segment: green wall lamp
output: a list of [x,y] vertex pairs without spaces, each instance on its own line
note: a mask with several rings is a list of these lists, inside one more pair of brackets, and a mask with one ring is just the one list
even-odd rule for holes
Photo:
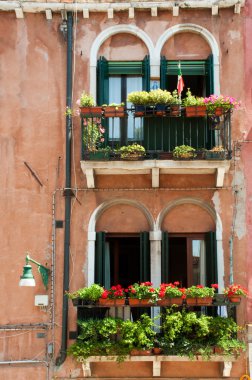
[[26,264],[23,268],[23,275],[20,277],[19,286],[35,286],[35,281],[34,277],[32,273],[32,268],[29,262],[36,264],[38,267],[38,271],[41,275],[43,283],[46,289],[47,289],[48,283],[48,279],[50,271],[50,269],[42,265],[36,261],[31,258],[27,254],[26,259]]

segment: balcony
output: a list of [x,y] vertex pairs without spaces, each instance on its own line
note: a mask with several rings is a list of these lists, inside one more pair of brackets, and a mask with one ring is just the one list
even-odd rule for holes
[[[144,174],[150,175],[153,189],[159,187],[160,174],[215,174],[215,187],[223,187],[225,174],[229,169],[232,155],[231,138],[231,113],[228,112],[221,116],[187,117],[183,107],[176,116],[172,116],[169,109],[158,115],[155,110],[145,108],[141,116],[136,116],[135,108],[125,110],[124,117],[97,118],[96,115],[81,116],[82,136],[82,156],[81,167],[86,177],[88,188],[95,188],[95,175],[138,175]],[[122,158],[119,152],[119,147],[133,144],[134,143],[142,145],[146,151],[145,155],[133,161],[129,158]],[[195,148],[195,157],[189,160],[173,158],[172,152],[175,146],[188,145]],[[90,142],[96,134],[97,124],[109,131],[105,139],[107,143],[102,146],[95,145],[95,150],[90,148]],[[218,155],[209,153],[215,146],[221,146],[225,149]],[[99,149],[109,147],[106,152]],[[87,127],[91,128],[87,135]]]

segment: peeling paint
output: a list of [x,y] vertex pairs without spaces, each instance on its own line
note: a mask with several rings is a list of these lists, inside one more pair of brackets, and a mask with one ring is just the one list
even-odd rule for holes
[[215,207],[216,213],[220,214],[221,212],[221,204],[220,200],[219,193],[220,192],[216,191],[213,196],[212,199],[213,202]]

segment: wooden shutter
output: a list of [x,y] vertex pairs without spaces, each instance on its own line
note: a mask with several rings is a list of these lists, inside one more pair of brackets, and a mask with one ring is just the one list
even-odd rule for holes
[[162,232],[161,251],[161,282],[164,283],[168,283],[169,281],[169,239],[168,232],[164,231],[166,232]]
[[106,273],[105,266],[105,236],[106,238],[105,232],[97,232],[96,235],[95,257],[95,283],[102,285],[100,286],[105,286],[105,277]]
[[213,55],[211,54],[206,61],[206,96],[209,96],[214,93],[214,83],[213,66]]
[[108,104],[109,100],[109,90],[108,69],[108,62],[104,57],[100,57],[97,63],[97,105]]
[[149,232],[141,232],[140,235],[140,282],[150,281],[150,247],[149,236]]
[[149,56],[146,56],[142,62],[142,69],[143,81],[142,79],[143,90],[148,91],[150,91],[150,63]]
[[216,233],[214,232],[208,232],[205,239],[206,243],[206,286],[211,286],[211,284],[216,283],[218,282],[217,261],[217,252],[216,237]]

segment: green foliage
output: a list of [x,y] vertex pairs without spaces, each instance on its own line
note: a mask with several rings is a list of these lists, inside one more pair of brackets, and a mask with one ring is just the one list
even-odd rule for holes
[[181,104],[181,100],[178,94],[178,91],[176,90],[175,89],[172,93],[172,98],[170,103],[175,105],[176,104]]
[[180,146],[176,146],[173,151],[173,156],[176,158],[192,158],[196,157],[195,150],[193,147],[186,145],[182,145]]
[[134,143],[134,144],[126,146],[121,146],[123,147],[119,148],[119,153],[120,153],[122,158],[126,158],[133,155],[136,156],[144,156],[145,154],[145,148],[142,146],[138,144]]
[[131,349],[149,349],[155,346],[161,347],[165,355],[186,355],[192,358],[196,355],[201,355],[207,359],[213,352],[213,347],[216,346],[223,350],[223,355],[239,355],[246,347],[244,343],[241,339],[237,338],[237,334],[241,334],[241,329],[232,318],[206,316],[202,314],[198,315],[196,312],[176,311],[172,308],[166,309],[166,313],[162,317],[161,331],[158,335],[154,328],[155,327],[154,320],[144,313],[137,321],[124,320],[108,317],[101,320],[91,319],[79,321],[80,333],[77,340],[68,350],[68,354],[81,361],[90,356],[95,355],[116,355],[118,361],[122,361]]
[[100,285],[96,284],[93,284],[89,287],[80,288],[80,289],[76,291],[71,293],[67,293],[68,298],[73,299],[79,298],[88,301],[96,302],[101,296],[104,290]]
[[163,104],[167,104],[171,103],[172,97],[171,93],[170,92],[166,90],[157,89],[149,92],[148,97],[148,104],[151,105]]
[[203,97],[197,97],[191,94],[190,88],[188,88],[186,94],[186,98],[184,98],[182,103],[183,103],[184,106],[203,106],[205,105]]
[[104,135],[105,129],[101,126],[102,125],[97,123],[93,123],[89,120],[84,124],[83,129],[83,139],[84,149],[90,151],[90,152],[95,151],[100,147],[104,140],[103,133]]
[[78,104],[79,102],[81,107],[86,107],[84,106],[90,107],[95,106],[95,101],[92,95],[88,94],[84,91],[83,91],[79,100],[78,102]]
[[195,285],[186,289],[185,293],[187,297],[188,298],[192,298],[197,297],[201,298],[206,297],[213,297],[215,292],[214,288],[210,287],[205,287],[201,285]]
[[148,92],[144,91],[136,91],[128,94],[127,98],[127,102],[130,102],[134,104],[135,105],[148,105],[149,97],[149,96]]
[[148,315],[144,314],[135,322],[127,320],[122,322],[121,331],[120,330],[121,340],[121,344],[126,347],[130,349],[134,348],[139,349],[148,349],[153,347],[153,344],[156,333],[153,329],[154,323],[152,319]]

